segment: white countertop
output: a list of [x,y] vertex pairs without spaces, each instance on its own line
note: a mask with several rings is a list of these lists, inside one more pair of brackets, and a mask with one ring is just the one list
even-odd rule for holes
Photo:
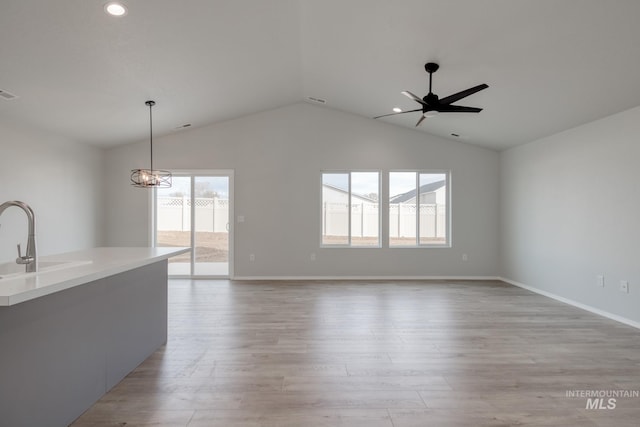
[[40,257],[39,262],[45,263],[68,262],[67,267],[56,267],[36,273],[27,273],[0,279],[0,306],[9,306],[34,299],[130,270],[170,258],[190,251],[190,248],[165,247],[159,248],[103,247],[55,255]]

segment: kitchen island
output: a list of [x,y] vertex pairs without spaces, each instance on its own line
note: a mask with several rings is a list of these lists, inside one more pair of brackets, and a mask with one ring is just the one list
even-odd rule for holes
[[190,251],[188,248],[97,248],[88,250],[40,258],[41,265],[47,265],[40,272],[6,276],[0,279],[0,426],[67,426],[156,350],[167,342],[167,258]]

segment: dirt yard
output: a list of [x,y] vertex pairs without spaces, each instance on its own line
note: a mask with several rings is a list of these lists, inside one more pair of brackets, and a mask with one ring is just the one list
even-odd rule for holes
[[[196,262],[228,262],[228,233],[196,232],[195,250],[196,256]],[[171,247],[187,247],[191,245],[190,238],[190,232],[186,231],[157,231],[157,242],[158,246]],[[189,262],[191,254],[187,253],[170,259],[170,262]]]

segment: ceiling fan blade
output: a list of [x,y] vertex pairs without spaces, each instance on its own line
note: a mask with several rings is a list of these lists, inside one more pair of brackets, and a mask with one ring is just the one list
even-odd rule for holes
[[482,109],[482,108],[462,106],[452,105],[439,105],[437,111],[445,113],[452,112],[461,112],[474,113],[478,113],[483,110]]
[[396,115],[408,113],[422,111],[422,109],[414,109],[416,110],[404,111],[396,113],[392,113],[378,116],[372,118],[376,119],[384,117]]
[[429,104],[427,104],[419,97],[412,93],[408,91],[402,91],[401,93],[411,99],[423,105],[427,106]]
[[426,116],[422,115],[416,124],[415,127],[418,127],[422,122],[425,118],[425,117]]
[[439,100],[441,104],[450,104],[471,95],[485,89],[489,87],[487,84],[483,84],[476,86],[449,96]]

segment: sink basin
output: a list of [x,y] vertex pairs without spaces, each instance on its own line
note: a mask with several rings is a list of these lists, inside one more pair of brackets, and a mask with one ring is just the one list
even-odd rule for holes
[[0,264],[0,280],[5,279],[14,278],[22,276],[31,275],[75,267],[92,263],[92,261],[38,261],[39,273],[25,273],[25,265],[20,265],[16,263],[8,263]]

